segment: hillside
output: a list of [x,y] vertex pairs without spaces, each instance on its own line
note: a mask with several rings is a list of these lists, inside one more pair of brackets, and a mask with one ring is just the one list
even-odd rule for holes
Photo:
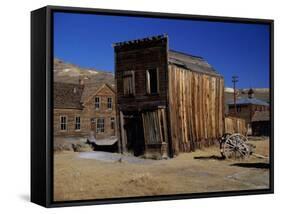
[[79,79],[83,79],[85,83],[86,84],[107,83],[111,85],[115,84],[114,83],[114,77],[113,73],[109,72],[101,71],[94,69],[92,69],[82,68],[70,63],[68,63],[58,59],[54,59],[54,81],[57,82],[74,83],[78,83]]

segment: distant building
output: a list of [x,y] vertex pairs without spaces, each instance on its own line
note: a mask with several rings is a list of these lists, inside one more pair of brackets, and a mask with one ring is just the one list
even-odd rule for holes
[[264,112],[269,111],[269,107],[270,108],[268,103],[258,99],[254,97],[254,91],[255,90],[251,89],[248,92],[248,97],[246,98],[238,98],[236,102],[236,114],[235,112],[235,108],[233,100],[229,102],[228,103],[228,115],[230,116],[234,116],[245,119],[248,129],[249,134],[251,134],[252,122],[253,117],[256,111],[257,112]]
[[107,84],[91,85],[85,85],[81,82],[78,84],[55,82],[53,87],[54,105],[54,136],[75,137],[88,137],[92,131],[96,139],[103,139],[112,136],[116,136],[116,122],[115,99],[115,93],[111,86]]
[[117,92],[117,115],[119,127],[119,136],[120,146],[123,152],[130,152],[137,156],[142,155],[149,157],[159,158],[176,155],[182,152],[189,152],[214,143],[224,133],[224,79],[220,74],[201,57],[191,55],[175,51],[169,50],[168,43],[168,37],[164,35],[129,41],[114,44],[115,58],[115,73]]
[[252,135],[257,136],[269,136],[270,134],[270,118],[269,111],[256,111],[253,116],[252,121]]

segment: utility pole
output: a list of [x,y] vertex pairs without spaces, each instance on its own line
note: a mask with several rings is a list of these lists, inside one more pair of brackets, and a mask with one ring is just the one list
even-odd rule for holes
[[232,76],[233,87],[234,91],[233,95],[234,105],[234,115],[236,116],[237,111],[236,100],[236,84],[238,81],[238,76]]

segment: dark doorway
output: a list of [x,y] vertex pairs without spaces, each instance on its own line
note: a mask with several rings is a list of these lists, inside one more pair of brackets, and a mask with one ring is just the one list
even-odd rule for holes
[[143,128],[141,116],[138,114],[135,114],[131,115],[126,115],[124,118],[124,128],[126,132],[127,138],[127,147],[128,151],[133,153],[135,156],[139,156],[144,154],[145,144],[144,146],[144,141]]

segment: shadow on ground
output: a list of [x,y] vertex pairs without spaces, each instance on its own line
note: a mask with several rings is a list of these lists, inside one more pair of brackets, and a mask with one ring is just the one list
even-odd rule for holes
[[194,159],[205,160],[224,160],[225,158],[221,156],[211,155],[213,156],[198,156],[194,157]]
[[236,164],[231,164],[231,166],[236,166],[246,168],[253,168],[264,169],[268,169],[270,168],[270,164],[268,163],[234,163]]

